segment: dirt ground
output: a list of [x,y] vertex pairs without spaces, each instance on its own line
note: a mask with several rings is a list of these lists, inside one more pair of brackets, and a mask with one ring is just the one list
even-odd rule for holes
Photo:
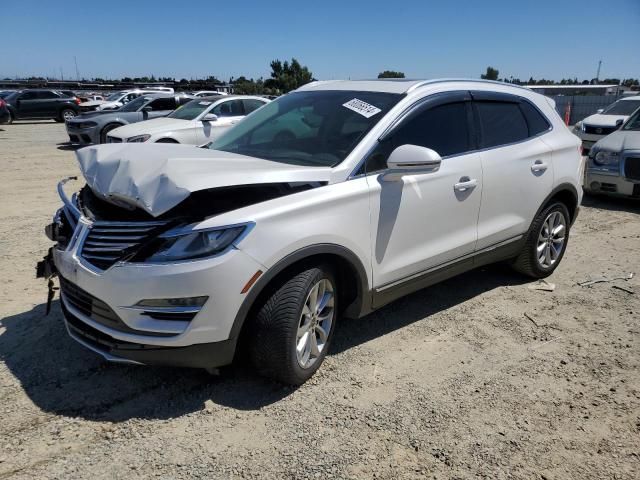
[[640,203],[592,198],[585,200],[562,265],[548,281],[557,285],[553,293],[530,289],[531,283],[500,265],[474,271],[405,298],[361,320],[340,322],[330,354],[317,376],[299,389],[285,388],[235,366],[216,378],[199,371],[110,365],[66,336],[57,299],[49,316],[45,316],[45,283],[34,278],[34,266],[50,245],[42,231],[59,204],[55,189],[58,179],[78,173],[72,148],[68,148],[63,124],[36,122],[0,126],[0,276],[0,479],[229,478],[345,478],[640,479],[640,277],[581,288],[577,282],[604,275],[611,277],[640,272]]

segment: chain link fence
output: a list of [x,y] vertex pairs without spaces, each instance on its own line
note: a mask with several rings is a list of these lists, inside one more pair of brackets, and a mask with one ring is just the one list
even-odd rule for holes
[[551,97],[556,103],[556,109],[564,121],[567,113],[567,108],[570,107],[570,112],[569,125],[573,125],[590,115],[597,113],[598,110],[606,108],[621,97],[614,95],[578,95],[574,96],[557,96]]

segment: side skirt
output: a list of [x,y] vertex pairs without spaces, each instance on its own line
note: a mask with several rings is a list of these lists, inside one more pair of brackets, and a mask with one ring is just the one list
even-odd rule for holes
[[372,309],[374,310],[402,297],[476,268],[485,265],[502,261],[516,257],[522,249],[526,239],[524,234],[495,245],[432,268],[380,287],[376,288],[372,291]]

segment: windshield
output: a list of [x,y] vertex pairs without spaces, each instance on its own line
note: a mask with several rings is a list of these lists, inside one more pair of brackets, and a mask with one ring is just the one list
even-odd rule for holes
[[214,102],[202,100],[193,100],[181,106],[170,114],[169,113],[168,118],[180,119],[185,120],[193,120],[201,114],[211,106]]
[[2,91],[4,92],[0,92],[0,98],[4,98],[3,99],[8,97],[14,93],[16,92],[8,91]]
[[107,101],[118,101],[123,94],[122,92],[118,92],[111,95],[106,98]]
[[637,131],[640,130],[640,107],[627,121],[623,127],[623,130],[628,130],[626,131],[635,130]]
[[152,97],[141,96],[131,101],[122,107],[117,110],[123,112],[134,112],[139,110],[144,104],[152,99]]
[[629,115],[635,111],[636,109],[640,107],[640,99],[636,100],[619,100],[614,103],[605,109],[602,113],[610,115]]
[[401,95],[388,93],[352,91],[308,91],[288,94],[264,106],[210,144],[207,148],[241,154],[289,164],[305,166],[334,166],[342,162],[370,129],[400,100]]

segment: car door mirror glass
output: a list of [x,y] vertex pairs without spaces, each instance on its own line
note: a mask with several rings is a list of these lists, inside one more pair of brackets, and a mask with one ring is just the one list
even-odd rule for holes
[[620,128],[623,125],[624,121],[623,119],[618,119],[615,124],[616,128]]
[[442,159],[438,152],[429,148],[409,144],[405,144],[394,149],[389,156],[387,163],[388,172],[384,175],[385,179],[392,180],[398,179],[405,175],[432,173],[438,171],[440,167]]

